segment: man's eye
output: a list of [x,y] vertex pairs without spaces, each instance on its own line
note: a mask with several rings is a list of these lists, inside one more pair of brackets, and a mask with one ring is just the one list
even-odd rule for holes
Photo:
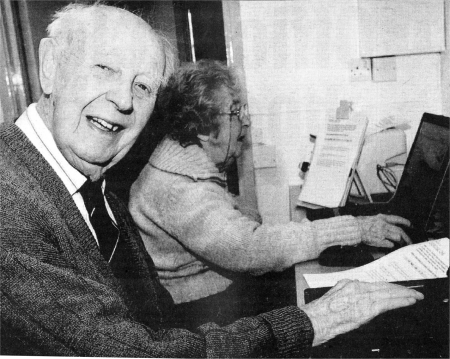
[[114,72],[112,71],[114,70],[109,67],[105,65],[100,64],[96,64],[98,65],[94,65],[98,68],[105,71],[110,72]]
[[147,97],[151,95],[152,93],[151,89],[148,85],[141,83],[136,83],[135,86],[135,91],[137,96],[142,98],[143,97]]

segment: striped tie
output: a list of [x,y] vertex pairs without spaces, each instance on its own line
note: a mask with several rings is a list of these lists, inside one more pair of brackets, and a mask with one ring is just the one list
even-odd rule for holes
[[102,180],[94,182],[87,180],[79,190],[79,191],[82,196],[89,215],[90,221],[97,237],[100,251],[104,258],[109,262],[111,259],[118,241],[119,231],[109,215],[107,211],[101,186]]

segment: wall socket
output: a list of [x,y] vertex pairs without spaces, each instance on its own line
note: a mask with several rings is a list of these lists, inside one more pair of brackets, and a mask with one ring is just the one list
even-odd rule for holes
[[350,80],[353,82],[367,81],[371,81],[372,77],[371,64],[371,58],[350,59],[349,63],[350,75]]
[[373,82],[382,82],[395,81],[397,80],[396,69],[396,57],[381,57],[372,59],[373,73]]

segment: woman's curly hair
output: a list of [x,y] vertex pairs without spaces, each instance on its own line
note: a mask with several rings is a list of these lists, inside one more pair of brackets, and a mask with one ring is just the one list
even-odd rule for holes
[[222,100],[220,94],[222,89],[227,89],[234,100],[239,94],[239,87],[238,78],[233,69],[218,61],[210,60],[202,60],[198,62],[183,65],[170,77],[166,86],[160,90],[157,103],[157,116],[151,121],[161,137],[168,135],[185,147],[194,144],[201,145],[197,135],[201,134],[206,135],[213,133],[217,134],[219,127],[218,115],[221,111]]

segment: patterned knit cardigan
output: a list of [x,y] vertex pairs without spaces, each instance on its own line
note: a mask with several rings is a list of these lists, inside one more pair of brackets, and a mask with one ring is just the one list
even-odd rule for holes
[[159,282],[151,258],[147,255],[134,223],[122,203],[109,192],[107,197],[119,226],[123,242],[121,264],[113,275],[112,269],[102,258],[93,237],[66,188],[50,166],[16,126],[0,125],[0,175],[1,197],[0,220],[1,248],[0,252],[1,276],[1,355],[98,356],[113,357],[216,357],[294,356],[308,355],[313,337],[313,329],[305,313],[296,307],[288,307],[251,318],[244,318],[228,326],[220,328],[214,324],[203,325],[195,333],[182,329],[169,329],[169,320],[173,301]]

